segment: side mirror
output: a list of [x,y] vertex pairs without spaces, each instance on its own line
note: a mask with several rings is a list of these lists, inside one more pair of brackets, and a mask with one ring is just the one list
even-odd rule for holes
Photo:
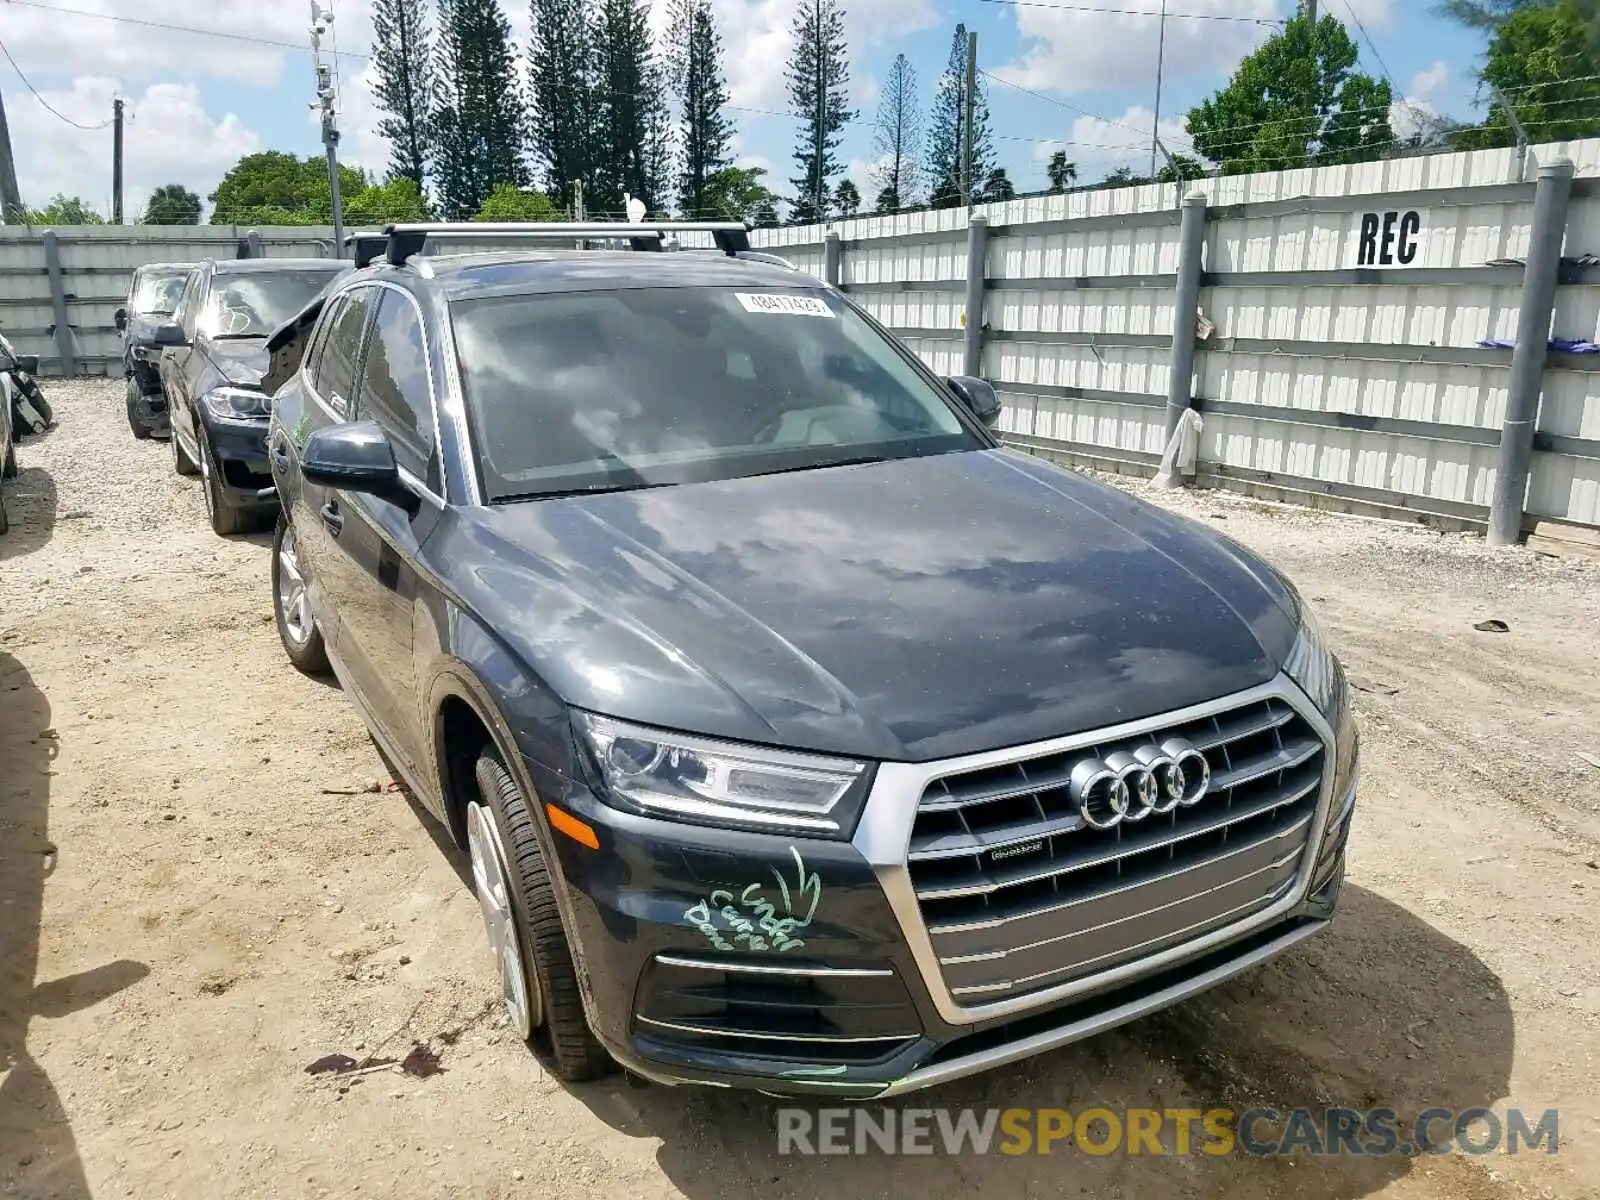
[[126,329],[128,321],[128,314],[126,308],[118,308],[114,314],[114,323],[117,330],[122,332]]
[[392,448],[381,428],[371,420],[322,427],[311,434],[300,456],[301,477],[308,482],[345,491],[369,494],[409,508],[416,500],[401,482]]
[[180,347],[188,344],[182,327],[175,324],[165,324],[160,326],[153,332],[152,340],[154,345],[160,347]]
[[947,383],[956,395],[982,424],[991,429],[997,426],[1001,412],[1001,403],[997,393],[990,383],[980,378],[965,376],[955,376],[947,379]]
[[14,356],[15,369],[29,375],[37,376],[39,371],[39,356],[35,354]]

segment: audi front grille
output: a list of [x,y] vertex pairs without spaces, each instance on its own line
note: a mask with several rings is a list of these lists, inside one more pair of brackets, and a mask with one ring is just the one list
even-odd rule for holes
[[956,1005],[979,1005],[1061,985],[1170,950],[1260,913],[1285,897],[1295,886],[1316,816],[1328,752],[1316,729],[1288,702],[1273,695],[1208,716],[1130,737],[1012,761],[934,778],[921,793],[908,853],[909,878],[945,984]]

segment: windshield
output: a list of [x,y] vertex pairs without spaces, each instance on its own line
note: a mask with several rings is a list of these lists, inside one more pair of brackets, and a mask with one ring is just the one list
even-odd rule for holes
[[662,485],[981,448],[987,444],[961,423],[950,400],[840,297],[817,289],[655,288],[567,293],[460,301],[451,307],[457,348],[487,496],[492,500]]
[[130,306],[134,313],[149,315],[172,315],[189,277],[189,271],[179,270],[171,272],[150,272],[140,278]]
[[199,332],[217,338],[242,338],[265,337],[285,321],[296,314],[336,277],[336,271],[288,270],[282,272],[256,271],[218,274],[213,278],[210,295],[198,322]]

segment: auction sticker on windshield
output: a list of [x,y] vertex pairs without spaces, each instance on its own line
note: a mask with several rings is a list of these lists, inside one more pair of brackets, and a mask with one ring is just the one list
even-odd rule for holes
[[824,301],[818,297],[781,294],[763,294],[735,293],[737,298],[746,311],[754,313],[765,313],[822,317],[835,317],[834,313]]

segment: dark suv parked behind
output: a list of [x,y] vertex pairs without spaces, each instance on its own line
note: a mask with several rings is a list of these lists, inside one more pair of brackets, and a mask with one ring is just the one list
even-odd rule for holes
[[[1356,777],[1356,742],[1342,674],[1299,595],[1271,566],[1204,527],[996,443],[996,393],[979,379],[941,379],[842,295],[801,272],[747,259],[743,227],[716,227],[724,253],[513,252],[416,258],[423,231],[397,226],[385,262],[359,271],[275,340],[271,458],[283,505],[272,562],[279,630],[290,658],[307,671],[331,665],[396,770],[466,849],[508,1010],[522,1035],[546,1039],[561,1076],[584,1079],[613,1057],[648,1078],[855,1097],[895,1094],[1027,1057],[1166,1006],[1264,961],[1328,925],[1339,893]],[[643,250],[675,227],[623,230]]]
[[217,534],[244,532],[271,518],[278,504],[267,462],[265,436],[271,401],[259,383],[269,364],[266,339],[280,324],[297,313],[335,278],[353,267],[349,261],[333,259],[206,260],[191,275],[169,324],[157,329],[153,339],[161,347],[160,378],[170,414],[172,458],[179,475],[201,474],[208,515]]
[[126,380],[126,407],[130,428],[136,438],[144,439],[167,432],[168,424],[165,396],[162,392],[159,371],[160,348],[155,345],[155,331],[171,320],[188,279],[196,265],[181,263],[145,264],[135,270],[125,305],[114,313],[116,325],[122,336],[123,358]]

